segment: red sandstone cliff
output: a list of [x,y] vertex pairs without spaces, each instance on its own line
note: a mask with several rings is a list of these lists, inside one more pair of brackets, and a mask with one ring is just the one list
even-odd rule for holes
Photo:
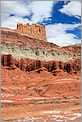
[[[52,72],[54,76],[55,75],[58,73],[62,72],[66,72],[70,74],[73,74],[80,73],[80,66],[81,68],[80,63],[80,59],[76,59],[76,60],[64,63],[65,62],[57,61],[49,61],[49,62],[37,60],[29,59],[19,59],[21,60],[13,59],[14,58],[10,55],[2,55],[1,61],[2,65],[3,66],[7,66],[11,67],[12,70],[14,66],[16,69],[16,67],[23,71],[28,72],[38,69],[43,68],[41,67],[45,67],[48,71],[48,72]],[[38,72],[39,73],[40,73],[39,69]]]
[[45,26],[43,25],[35,24],[31,24],[31,26],[28,22],[26,25],[24,25],[21,23],[17,23],[17,30],[22,33],[27,35],[32,38],[38,39],[39,40],[46,41],[47,40],[46,37]]

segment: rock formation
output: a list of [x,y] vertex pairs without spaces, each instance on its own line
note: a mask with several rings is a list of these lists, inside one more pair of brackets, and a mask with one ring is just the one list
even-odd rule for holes
[[45,26],[43,25],[35,24],[31,24],[31,25],[28,23],[24,25],[21,23],[17,23],[17,30],[21,32],[22,33],[26,34],[30,37],[33,38],[44,41],[47,41],[46,37]]
[[[36,116],[37,114],[37,118],[41,117],[42,121],[46,120],[48,119],[44,119],[50,117],[53,121],[61,119],[59,118],[62,114],[62,120],[68,120],[68,122],[72,116],[75,122],[74,116],[78,117],[77,116],[76,111],[80,112],[80,74],[81,66],[80,62],[81,50],[81,45],[75,45],[63,47],[59,47],[58,45],[51,43],[47,42],[46,39],[44,28],[45,27],[41,25],[31,24],[33,25],[26,24],[28,25],[23,25],[19,23],[16,30],[12,30],[7,28],[1,28],[1,39],[2,37],[1,46],[1,72],[2,70],[1,76],[2,80],[1,85],[2,115],[2,119],[7,121],[8,120],[12,121],[18,119],[22,122],[21,118],[27,118],[27,120],[25,121],[32,120],[34,117],[34,121],[36,121]],[[57,109],[59,111],[55,113]],[[70,115],[74,113],[76,114],[72,115]],[[61,113],[59,113],[60,110]],[[52,119],[55,118],[55,120]]]
[[16,60],[18,59],[13,59],[12,55],[8,54],[10,55],[2,55],[1,61],[3,66],[9,66],[13,67],[13,64],[16,68],[17,67],[21,70],[27,72],[33,71],[34,70],[39,69],[43,67],[47,69],[48,72],[52,72],[53,74],[53,71],[55,75],[59,73],[61,72],[59,71],[63,72],[66,72],[70,74],[75,74],[73,73],[77,74],[75,73],[80,72],[80,66],[81,68],[80,63],[80,59],[76,59],[76,60],[64,63],[65,62],[57,61],[47,61],[49,62],[39,60],[29,59],[24,59]]
[[[10,54],[15,58],[21,59],[22,58],[27,58],[40,60],[45,61],[49,61],[54,60],[58,61],[67,62],[73,60],[74,60],[80,57],[80,45],[77,52],[77,48],[79,46],[71,46],[71,50],[67,49],[66,47],[62,48],[58,46],[55,44],[43,41],[37,39],[31,38],[30,37],[23,34],[24,33],[19,33],[19,32],[15,30],[3,29],[2,27],[1,31],[2,39],[1,45],[2,43],[1,48],[1,53],[4,54]],[[75,50],[76,50],[76,51],[72,51]]]
[[13,59],[11,54],[8,55],[4,54],[5,55],[1,55],[1,62],[3,66],[9,66],[13,64]]
[[[11,69],[19,68],[21,70],[25,72],[31,72],[35,70],[37,70],[41,68],[44,68],[48,71],[46,72],[51,72],[52,75],[56,76],[60,74],[61,74],[61,72],[69,74],[80,74],[80,69],[81,65],[80,64],[81,46],[79,45],[68,46],[64,47],[60,47],[55,44],[44,41],[46,38],[45,31],[45,27],[42,25],[38,25],[34,24],[30,25],[29,24],[25,25],[19,23],[17,24],[17,28],[16,30],[12,30],[7,28],[2,28],[1,31],[2,42],[1,43],[1,55],[2,53],[1,61],[3,68],[4,66],[11,67]],[[31,37],[34,35],[31,35],[35,33],[36,37]],[[38,36],[39,31],[42,37]],[[21,33],[19,32],[20,30],[21,32]],[[26,32],[26,36],[25,34]],[[38,38],[40,37],[40,39]],[[45,34],[42,34],[43,33]]]

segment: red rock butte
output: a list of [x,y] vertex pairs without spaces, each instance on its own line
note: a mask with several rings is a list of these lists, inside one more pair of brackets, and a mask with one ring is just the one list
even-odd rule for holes
[[40,40],[45,41],[47,41],[46,36],[45,26],[44,25],[36,24],[30,24],[28,23],[23,25],[22,23],[17,23],[17,30],[24,34],[25,34],[30,37]]

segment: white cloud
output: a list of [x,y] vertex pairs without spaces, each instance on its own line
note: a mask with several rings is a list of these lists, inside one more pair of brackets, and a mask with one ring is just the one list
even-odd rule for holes
[[1,8],[2,16],[4,14],[8,14],[6,13],[11,14],[12,14],[12,13],[22,17],[22,16],[27,15],[31,14],[30,13],[30,11],[27,6],[28,5],[26,5],[21,1],[1,1]]
[[77,43],[82,41],[75,38],[76,36],[75,35],[70,33],[66,33],[66,30],[72,30],[76,28],[79,28],[80,24],[63,24],[59,23],[61,24],[47,25],[46,28],[46,33],[48,41],[56,44],[60,46],[62,46],[71,45]]
[[[23,16],[31,14],[30,13],[30,12],[28,8],[24,2],[20,1],[21,2],[17,1],[1,1],[1,25],[2,27],[6,27],[14,29],[16,28],[17,22],[19,22],[26,23],[30,21],[27,19],[23,19]],[[11,16],[10,18],[10,14],[14,14],[16,16]]]
[[3,27],[7,27],[12,29],[16,29],[17,27],[17,22],[23,23],[24,24],[28,23],[32,23],[32,22],[25,18],[25,19],[22,18],[17,16],[13,16],[8,18],[7,17],[6,22],[1,21],[3,22],[1,22],[2,26]]
[[80,38],[79,40],[74,38],[75,36],[76,35],[63,33],[58,36],[52,38],[48,38],[48,41],[58,45],[60,46],[64,46],[73,45],[77,43],[81,43],[81,42]]
[[[16,27],[17,21],[21,22],[23,21],[24,23],[28,22],[32,23],[36,23],[42,21],[44,19],[49,19],[49,18],[51,15],[51,13],[54,1],[29,1],[31,2],[25,1],[1,1],[1,26],[6,27],[14,28]],[[22,18],[27,15],[31,15],[32,13],[33,15],[30,21],[27,19]],[[10,14],[14,14],[16,16],[11,17],[10,18]]]
[[50,17],[51,17],[51,13],[54,1],[35,1],[34,3],[33,1],[31,5],[30,3],[29,9],[30,7],[32,14],[33,12],[32,21],[36,23],[42,21],[44,18],[47,19]]
[[70,1],[68,4],[64,5],[62,9],[59,10],[60,12],[66,14],[70,16],[74,16],[78,18],[81,16],[81,2],[79,1]]

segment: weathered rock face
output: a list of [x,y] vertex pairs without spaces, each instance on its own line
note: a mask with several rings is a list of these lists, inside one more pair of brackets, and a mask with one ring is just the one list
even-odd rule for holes
[[56,75],[61,72],[66,72],[70,74],[80,72],[80,61],[81,60],[77,59],[74,61],[63,63],[65,62],[57,61],[49,61],[49,62],[37,60],[29,59],[21,59],[19,60],[13,59],[11,55],[2,55],[2,60],[1,61],[3,66],[12,66],[10,65],[14,66],[13,65],[17,67],[23,71],[28,72],[38,69],[40,69],[40,68],[44,67],[49,71],[47,72],[52,72],[54,76],[55,75]]
[[46,49],[46,50],[55,48],[56,46],[56,48],[60,47],[55,44],[43,41],[38,39],[34,39],[33,37],[29,37],[29,36],[22,34],[24,33],[19,33],[19,31],[17,30],[13,30],[5,28],[1,28],[1,32],[2,44],[10,44],[14,45],[12,44],[18,45],[16,44],[20,45],[24,45],[22,46],[28,45],[28,47],[32,47],[35,48],[33,47],[39,48]]
[[43,25],[35,24],[31,24],[31,26],[28,22],[26,25],[21,24],[23,23],[18,23],[17,26],[18,31],[22,33],[26,34],[30,37],[33,38],[44,41],[47,41],[46,37],[45,26]]
[[[25,34],[18,33],[18,31],[14,30],[2,29],[1,32],[2,41],[1,50],[1,54],[11,54],[13,57],[18,59],[25,58],[35,59],[43,61],[49,61],[53,60],[58,61],[67,62],[71,60],[74,60],[78,58],[80,54],[80,47],[77,52],[77,54],[74,50],[73,53],[71,48],[71,51],[66,48],[67,49],[63,48],[62,48],[54,44],[48,42],[40,41],[42,40],[37,40],[33,38],[28,38],[30,37],[23,35]],[[70,47],[73,48],[73,47],[74,46]],[[79,51],[79,55],[78,53]],[[77,46],[76,47],[77,49]]]
[[81,55],[81,44],[75,44],[74,46],[70,46],[62,47],[63,49],[67,50],[72,53],[74,53],[74,55],[77,55],[79,59]]
[[14,63],[13,60],[12,55],[8,54],[10,55],[3,54],[5,55],[1,55],[1,62],[3,66],[9,66],[13,64]]
[[65,63],[64,68],[64,70],[71,74],[71,73],[75,73],[75,75],[78,71],[80,73],[81,64],[80,63],[80,59],[77,59],[72,62]]
[[[3,29],[3,27],[1,31],[2,43],[1,47],[2,59],[2,65],[5,66],[9,66],[11,65],[17,67],[23,71],[27,72],[28,70],[29,72],[44,67],[48,70],[48,72],[53,72],[53,75],[56,75],[63,71],[64,72],[66,72],[70,74],[72,73],[76,73],[80,71],[80,53],[81,47],[80,45],[70,46],[64,47],[62,48],[54,44],[40,40],[41,39],[36,39],[32,37],[29,37],[29,35],[24,35],[25,32],[26,34],[28,30],[29,34],[32,33],[33,29],[37,30],[35,29],[39,27],[43,32],[44,30],[45,29],[41,29],[43,27],[41,26],[37,26],[36,24],[30,25],[26,25],[24,26],[20,24],[17,25],[18,30],[17,30]],[[18,29],[19,31],[20,29],[21,33],[19,33]],[[41,35],[43,34],[40,31]],[[23,29],[27,28],[26,29],[26,30]],[[36,32],[37,34],[39,33],[37,32]],[[22,32],[25,31],[24,33]]]
[[24,58],[35,59],[43,61],[49,61],[53,60],[65,62],[72,60],[77,59],[77,55],[75,56],[69,52],[64,51],[66,50],[57,49],[59,48],[55,49],[55,48],[52,50],[46,50],[41,48],[37,48],[36,46],[36,48],[30,47],[27,46],[29,45],[21,45],[10,43],[4,43],[6,44],[2,44],[1,49],[1,53],[4,54],[10,54],[15,58],[20,59]]

